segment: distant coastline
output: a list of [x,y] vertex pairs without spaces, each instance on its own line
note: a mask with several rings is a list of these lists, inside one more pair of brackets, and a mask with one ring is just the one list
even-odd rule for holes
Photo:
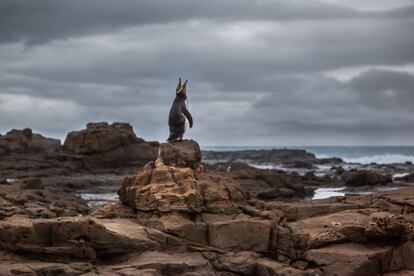
[[314,154],[318,158],[330,158],[335,157],[343,159],[346,163],[350,163],[371,164],[369,163],[385,164],[402,163],[409,162],[414,163],[414,146],[207,146],[203,147],[203,151],[232,151],[255,150],[288,149],[303,149]]

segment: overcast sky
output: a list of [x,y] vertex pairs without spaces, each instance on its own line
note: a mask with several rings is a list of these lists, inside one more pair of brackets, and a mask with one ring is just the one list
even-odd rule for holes
[[4,133],[12,128],[29,127],[47,136],[64,138],[68,131],[83,128],[88,121],[126,121],[132,124],[138,136],[148,140],[164,140],[168,135],[168,112],[175,95],[175,88],[179,75],[188,80],[189,109],[194,118],[194,127],[186,132],[186,137],[196,139],[203,145],[383,145],[414,144],[414,1],[406,0],[212,0],[206,1],[184,0],[35,0],[1,0],[0,5],[0,132]]

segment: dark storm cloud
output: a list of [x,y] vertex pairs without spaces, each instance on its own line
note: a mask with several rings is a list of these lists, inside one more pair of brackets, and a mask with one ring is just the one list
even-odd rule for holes
[[380,108],[393,108],[398,109],[405,108],[414,111],[414,76],[410,74],[391,72],[376,70],[372,70],[352,80],[351,84],[354,89],[359,92],[360,98],[362,102],[368,105]]
[[0,30],[1,36],[0,41],[9,42],[24,40],[28,43],[42,43],[51,39],[71,37],[72,36],[103,32],[110,30],[115,31],[128,26],[152,24],[162,24],[192,20],[242,21],[247,20],[277,20],[281,21],[308,20],[321,20],[363,18],[369,17],[392,18],[412,17],[414,13],[414,8],[395,9],[391,11],[372,12],[360,11],[347,7],[316,1],[302,1],[264,0],[260,1],[242,0],[221,0],[203,1],[181,0],[170,1],[154,0],[149,1],[121,0],[117,1],[107,0],[40,0],[36,1],[14,0],[2,0],[0,4]]
[[[2,132],[13,127],[32,127],[39,131],[62,137],[68,130],[80,128],[89,121],[127,121],[133,123],[138,134],[148,139],[164,139],[167,135],[166,119],[178,76],[190,79],[189,88],[189,104],[195,120],[195,128],[188,134],[204,144],[323,144],[409,143],[414,131],[412,102],[414,95],[414,7],[390,8],[383,4],[381,11],[363,11],[357,7],[342,7],[341,2],[269,0],[215,1],[94,1],[12,1],[0,2],[0,124]],[[341,70],[351,72],[350,76],[342,76]]]
[[177,0],[173,1],[149,0],[138,1],[132,0],[121,0],[117,1],[107,0],[40,0],[36,1],[14,0],[3,0],[0,4],[0,30],[2,41],[11,41],[24,40],[30,43],[40,43],[51,39],[102,31],[110,29],[115,30],[127,26],[151,24],[163,24],[171,22],[176,22],[194,19],[235,20],[295,20],[344,18],[357,16],[361,13],[347,8],[332,5],[306,2],[296,5],[286,1],[217,0],[207,1]]

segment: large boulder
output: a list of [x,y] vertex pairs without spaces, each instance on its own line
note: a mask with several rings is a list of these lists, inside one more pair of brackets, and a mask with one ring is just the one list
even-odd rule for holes
[[120,220],[101,221],[85,217],[72,217],[53,219],[30,219],[24,216],[14,216],[0,222],[0,249],[5,249],[16,252],[22,252],[38,258],[94,260],[98,256],[113,255],[130,252],[134,250],[146,250],[160,248],[161,244],[151,239],[144,227],[132,222],[133,221],[118,219]]
[[109,151],[118,147],[145,141],[141,138],[137,138],[133,131],[132,126],[127,123],[117,123],[109,124],[105,122],[101,123],[88,123],[86,129],[79,131],[73,131],[67,134],[64,144],[65,149],[71,152],[81,154],[89,154]]
[[159,149],[158,159],[148,164],[135,175],[126,178],[118,192],[121,201],[136,209],[139,222],[143,224],[192,242],[207,245],[225,250],[249,250],[257,252],[268,252],[270,241],[270,234],[273,221],[271,216],[262,216],[259,211],[248,205],[249,196],[236,181],[205,169],[200,164],[201,153],[198,144],[194,141],[179,142],[162,144]]
[[121,201],[135,208],[139,211],[155,211],[164,212],[177,211],[193,213],[199,213],[203,211],[233,213],[237,208],[237,204],[246,200],[248,196],[239,186],[237,182],[228,178],[221,177],[213,173],[203,172],[196,172],[203,169],[199,165],[201,154],[198,144],[194,141],[185,141],[180,145],[177,144],[181,142],[161,144],[159,148],[158,159],[154,162],[149,163],[140,171],[135,175],[126,178],[118,192]]
[[0,136],[0,155],[16,153],[45,153],[54,152],[59,150],[61,146],[60,140],[50,138],[46,138],[39,134],[33,134],[31,129],[27,128],[22,130],[18,130],[14,129],[5,134],[7,135]]
[[[251,195],[256,196],[261,199],[292,198],[304,198],[311,190],[305,188],[304,184],[307,180],[304,176],[289,174],[283,171],[273,170],[268,169],[264,170],[253,167],[243,163],[235,162],[224,162],[208,166],[223,175],[233,178],[240,184],[242,188],[248,191]],[[314,182],[317,183],[323,179],[314,176]]]
[[202,156],[200,148],[197,142],[193,140],[185,140],[183,141],[175,141],[167,143],[161,143],[159,151],[159,157],[165,165],[177,167],[188,167],[194,169],[200,164]]
[[375,209],[363,209],[359,210],[348,210],[327,215],[303,219],[299,221],[277,226],[274,230],[271,248],[280,255],[286,256],[292,259],[303,257],[303,253],[308,250],[319,248],[334,244],[350,242],[365,243],[374,242],[380,240],[397,241],[397,242],[409,240],[412,238],[413,223],[402,216],[393,214],[388,212],[379,211]]
[[249,218],[241,218],[236,220],[222,221],[218,221],[210,223],[208,229],[209,240],[211,245],[219,248],[226,249],[249,250],[259,252],[267,252],[269,248],[269,244],[272,222],[269,220],[264,220]]
[[64,143],[63,148],[65,152],[70,153],[84,155],[88,167],[113,167],[124,166],[129,164],[134,165],[144,165],[147,161],[155,160],[156,156],[156,148],[159,144],[155,142],[147,142],[141,138],[136,137],[131,125],[127,123],[116,123],[110,124],[104,122],[100,123],[91,123],[87,124],[87,128],[80,131],[73,131],[68,134]]
[[347,173],[345,173],[342,177],[344,181],[347,186],[368,186],[379,185],[383,184],[392,183],[392,179],[391,175],[385,175],[371,171],[363,170],[358,170],[354,171],[351,171]]
[[315,267],[318,267],[316,275],[357,275],[366,276],[383,275],[382,273],[388,269],[390,256],[392,251],[392,247],[386,246],[381,246],[375,247],[367,245],[354,243],[348,243],[346,244],[332,245],[322,248],[309,250],[305,255],[305,259]]

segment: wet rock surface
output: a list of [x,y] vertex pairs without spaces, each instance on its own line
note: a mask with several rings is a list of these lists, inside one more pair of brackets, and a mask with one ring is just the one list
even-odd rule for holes
[[126,123],[89,123],[86,129],[69,133],[63,146],[58,139],[45,138],[39,134],[32,133],[31,129],[13,130],[4,135],[0,135],[0,178],[45,177],[53,177],[61,175],[69,175],[83,173],[130,173],[150,161],[155,159],[157,155],[158,142],[147,142],[141,138],[136,137],[131,126]]
[[19,214],[24,215],[30,218],[54,218],[64,216],[77,216],[80,214],[86,214],[90,211],[88,205],[74,193],[69,191],[66,191],[60,187],[44,186],[41,179],[37,178],[30,178],[19,181],[11,182],[12,183],[7,182],[0,184],[0,219],[4,219]]
[[346,185],[351,186],[366,186],[381,185],[388,184],[393,182],[391,175],[387,174],[386,175],[379,173],[374,172],[365,170],[355,170],[346,173],[342,176]]
[[276,199],[280,200],[289,199],[287,200],[301,199],[307,196],[311,196],[315,186],[334,185],[339,185],[337,180],[324,177],[317,177],[311,172],[301,175],[296,173],[290,174],[282,170],[270,169],[259,169],[243,163],[226,162],[224,163],[218,163],[207,166],[222,175],[234,179],[240,184],[242,188],[248,191],[251,195],[264,200]]

